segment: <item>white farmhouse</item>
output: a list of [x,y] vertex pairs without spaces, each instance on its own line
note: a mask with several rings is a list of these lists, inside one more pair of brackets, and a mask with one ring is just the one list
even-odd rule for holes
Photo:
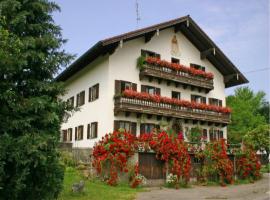
[[[219,138],[227,138],[227,125],[230,121],[229,109],[221,108],[226,106],[225,95],[225,88],[249,82],[243,75],[215,44],[193,20],[189,15],[180,18],[137,30],[100,41],[80,57],[57,77],[57,81],[64,81],[67,92],[62,98],[68,101],[73,105],[79,107],[80,111],[74,113],[62,126],[61,141],[72,143],[74,148],[90,148],[107,133],[120,128],[124,128],[134,134],[146,133],[155,129],[170,127],[177,132],[182,132],[186,138],[189,131],[192,127],[200,126],[205,140],[213,140]],[[138,91],[133,96],[123,95],[123,91]],[[139,57],[141,62],[139,68],[136,64]],[[156,100],[157,96],[161,96],[163,100]],[[145,93],[150,93],[147,99]]]

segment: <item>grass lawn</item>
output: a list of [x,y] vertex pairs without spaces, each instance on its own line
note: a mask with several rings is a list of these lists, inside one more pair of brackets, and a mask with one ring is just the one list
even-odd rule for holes
[[109,186],[99,181],[95,181],[85,180],[85,187],[83,192],[81,193],[73,193],[71,190],[72,185],[74,182],[78,182],[83,179],[82,178],[78,171],[72,168],[67,168],[65,174],[64,183],[64,187],[62,192],[59,197],[59,200],[130,200],[135,199],[136,195],[136,193],[143,190],[142,188],[134,189],[130,188],[129,186],[125,184],[121,184],[115,187]]

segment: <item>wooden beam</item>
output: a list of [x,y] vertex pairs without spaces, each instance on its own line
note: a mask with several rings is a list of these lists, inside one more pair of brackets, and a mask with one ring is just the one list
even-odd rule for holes
[[215,48],[210,48],[206,50],[201,52],[200,55],[200,57],[203,61],[203,59],[207,58],[207,56],[212,54],[212,52],[214,56],[215,54]]
[[151,40],[154,35],[155,35],[156,31],[151,31],[153,32],[146,33],[145,36],[145,43],[147,43]]

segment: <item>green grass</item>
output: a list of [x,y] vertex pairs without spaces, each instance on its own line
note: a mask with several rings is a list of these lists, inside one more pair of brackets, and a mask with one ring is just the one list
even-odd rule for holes
[[83,192],[79,193],[73,193],[71,190],[72,185],[74,182],[78,182],[83,179],[77,170],[76,170],[72,168],[67,168],[65,172],[64,185],[64,187],[62,192],[59,197],[59,200],[114,200],[130,200],[135,199],[136,195],[136,193],[140,191],[145,191],[141,188],[135,189],[130,188],[127,184],[119,184],[118,186],[114,187],[107,185],[104,183],[100,181],[96,180],[85,180],[85,187]]
[[262,165],[261,170],[260,169],[261,173],[270,173],[270,163],[269,163],[265,165]]

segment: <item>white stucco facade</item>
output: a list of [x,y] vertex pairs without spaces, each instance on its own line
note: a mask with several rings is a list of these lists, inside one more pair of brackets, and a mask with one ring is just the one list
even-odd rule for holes
[[[66,81],[66,88],[67,92],[62,98],[66,100],[74,95],[76,103],[76,95],[83,90],[85,91],[85,104],[80,107],[80,111],[75,112],[66,122],[62,124],[62,129],[74,128],[80,125],[84,125],[84,135],[82,140],[75,140],[75,132],[73,129],[72,139],[73,147],[92,148],[95,142],[102,138],[106,133],[113,131],[114,120],[123,120],[137,123],[137,136],[140,131],[140,124],[142,120],[137,118],[135,114],[131,114],[127,118],[124,114],[114,115],[114,106],[115,80],[122,80],[131,82],[137,84],[137,91],[141,92],[141,85],[147,85],[161,88],[161,96],[171,97],[171,91],[177,91],[181,93],[181,99],[187,100],[191,101],[191,94],[196,95],[200,95],[206,97],[208,104],[208,98],[216,98],[222,100],[224,107],[226,104],[225,99],[225,87],[222,74],[206,59],[202,60],[200,57],[200,52],[181,32],[175,33],[172,27],[159,32],[159,35],[155,35],[149,42],[145,43],[144,37],[142,37],[125,42],[115,50],[113,54],[100,57],[88,66],[74,75]],[[172,57],[179,59],[181,64],[188,66],[192,63],[196,63],[205,67],[207,72],[212,72],[214,76],[214,89],[208,93],[200,92],[196,89],[192,91],[188,88],[184,90],[181,86],[176,88],[174,84],[168,86],[164,81],[159,85],[157,81],[139,80],[139,70],[136,66],[136,60],[141,54],[141,49],[152,51],[161,55],[161,59],[170,61]],[[86,135],[87,124],[92,122],[98,122],[98,131],[97,138],[93,139],[87,139]],[[89,87],[99,83],[99,98],[92,102],[88,102],[88,93]],[[171,41],[174,35],[176,35],[180,52],[178,56],[171,56]],[[143,119],[143,123],[159,123],[154,116],[150,119]],[[195,126],[197,125],[190,122],[186,123],[183,122],[183,128]],[[225,138],[227,137],[227,127],[215,127],[222,130]],[[206,125],[199,125],[209,131],[210,126]]]

